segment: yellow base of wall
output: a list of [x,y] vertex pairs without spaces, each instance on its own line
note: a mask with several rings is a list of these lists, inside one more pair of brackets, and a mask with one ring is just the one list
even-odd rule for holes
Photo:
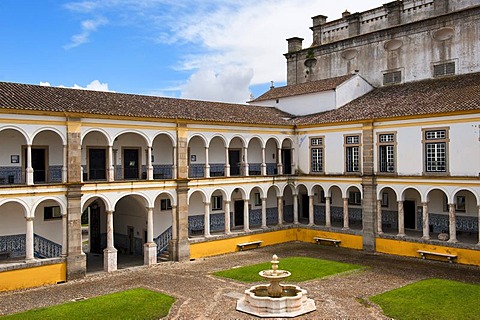
[[206,242],[196,243],[190,245],[190,259],[195,259],[240,251],[236,244],[254,241],[263,241],[261,246],[265,246],[277,244],[294,241],[298,241],[314,243],[313,237],[321,237],[341,240],[340,246],[353,249],[361,249],[363,248],[361,236],[308,229],[296,228],[290,229],[242,236],[231,238],[210,241]]
[[[376,251],[382,253],[419,258],[421,257],[417,250],[420,250],[457,255],[456,263],[480,266],[480,251],[447,247],[441,246],[395,240],[376,238]],[[428,259],[445,261],[445,258],[433,256],[429,255]]]
[[49,284],[54,284],[66,281],[66,263],[60,263],[56,264],[52,264],[29,268],[19,269],[2,272],[0,274],[0,292],[41,286]]

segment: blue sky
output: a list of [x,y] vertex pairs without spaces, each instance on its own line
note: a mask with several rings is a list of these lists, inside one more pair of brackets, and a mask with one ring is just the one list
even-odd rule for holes
[[250,94],[257,96],[269,89],[271,79],[277,86],[284,85],[286,64],[283,55],[286,51],[286,38],[297,36],[304,38],[304,46],[311,44],[311,17],[320,14],[328,16],[330,21],[341,17],[341,13],[347,9],[352,13],[377,7],[388,1],[368,0],[307,1],[293,0],[94,0],[65,1],[46,0],[0,0],[0,81],[83,88],[129,93],[177,97],[242,103],[249,100]]

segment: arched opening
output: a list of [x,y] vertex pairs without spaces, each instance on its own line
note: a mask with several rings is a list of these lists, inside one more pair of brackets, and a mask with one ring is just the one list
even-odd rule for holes
[[202,236],[205,236],[205,196],[202,192],[198,191],[194,191],[189,197],[188,206],[188,229],[190,238]]
[[293,144],[291,140],[289,139],[285,139],[282,144],[281,151],[281,160],[283,168],[283,174],[288,175],[294,173],[293,166]]
[[113,146],[113,165],[115,169],[115,180],[132,180],[147,179],[147,155],[148,151],[146,142],[143,136],[136,133],[124,133],[115,138]]
[[388,234],[398,234],[398,202],[397,197],[395,192],[392,188],[386,187],[380,191],[377,207],[377,210],[381,210],[381,222],[378,223],[381,225],[381,232]]
[[194,136],[189,140],[188,147],[188,154],[189,174],[189,178],[198,178],[205,177],[205,167],[206,163],[205,152],[205,146],[206,146],[205,142],[202,138],[198,136]]
[[283,198],[283,214],[284,222],[287,223],[293,223],[294,221],[294,203],[292,186],[291,185],[287,185],[284,189]]
[[344,214],[344,220],[348,217],[348,221],[344,221],[344,228],[348,228],[356,230],[363,230],[363,222],[362,217],[363,213],[362,208],[362,195],[360,190],[358,187],[352,186],[347,189],[347,196],[348,198],[347,203],[347,207],[344,206],[344,210],[347,208],[348,212],[348,216]]
[[63,221],[62,210],[60,204],[54,200],[44,200],[36,207],[34,221],[33,220],[34,228],[34,250],[36,258],[47,258],[60,257],[62,253],[62,248],[64,232]]
[[307,188],[302,184],[297,186],[298,194],[298,218],[300,223],[303,224],[307,224],[309,223],[309,219],[310,211],[309,213],[310,205],[310,200]]
[[26,220],[25,216],[26,210],[19,202],[9,201],[0,205],[0,263],[23,262],[26,257]]
[[153,141],[151,157],[151,161],[153,168],[153,180],[164,179],[171,179],[175,178],[174,175],[174,157],[175,157],[173,144],[172,140],[169,135],[163,134],[159,134]]
[[109,173],[108,168],[108,154],[109,150],[107,137],[101,132],[95,131],[91,131],[82,139],[82,161],[83,181],[106,181]]
[[210,177],[226,176],[226,162],[225,141],[220,137],[215,137],[210,141],[209,148],[209,155]]
[[248,150],[248,157],[247,161],[248,163],[249,175],[253,176],[257,176],[262,174],[262,143],[259,138],[252,138],[249,142],[247,150]]
[[332,227],[341,228],[342,228],[344,224],[343,203],[343,199],[341,189],[337,186],[332,186],[330,189],[331,213],[331,223]]
[[0,186],[3,185],[24,184],[26,176],[25,169],[21,164],[26,162],[23,151],[21,146],[25,146],[27,142],[25,136],[15,129],[5,129],[0,131],[0,150],[3,150],[0,154]]
[[[31,148],[31,164],[33,171],[33,183],[62,183],[62,174],[64,165],[63,144],[61,137],[56,132],[49,130],[45,130],[38,133],[34,139]],[[24,155],[23,159],[27,159],[27,146],[24,146],[22,154]],[[22,167],[27,168],[27,162],[24,162]]]
[[326,195],[324,190],[321,186],[317,185],[315,185],[312,190],[313,195],[314,215],[314,224],[317,225],[326,225]]
[[265,155],[266,167],[267,175],[275,175],[279,174],[278,167],[278,145],[276,140],[272,138],[271,138],[267,141],[265,149]]
[[244,161],[244,143],[240,138],[236,137],[230,141],[228,153],[230,170],[230,176],[235,176],[246,175],[243,167]]

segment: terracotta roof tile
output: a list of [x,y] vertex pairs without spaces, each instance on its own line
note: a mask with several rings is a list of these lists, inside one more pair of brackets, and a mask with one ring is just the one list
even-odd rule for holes
[[13,83],[0,82],[0,108],[22,110],[61,112],[68,112],[84,114],[91,114],[113,116],[122,116],[169,119],[179,119],[199,121],[273,125],[291,125],[291,115],[275,108],[258,106],[191,100],[106,92],[81,90]]
[[347,80],[353,77],[354,75],[350,74],[348,75],[340,76],[338,77],[320,80],[307,82],[299,84],[273,88],[268,91],[251,102],[262,101],[281,98],[304,94],[333,90],[341,84]]
[[315,114],[309,115],[296,119],[296,124],[301,125],[318,124],[386,118],[444,113],[474,110],[480,110],[480,73],[462,75],[414,82],[398,85],[387,86],[375,89],[363,96],[337,109]]

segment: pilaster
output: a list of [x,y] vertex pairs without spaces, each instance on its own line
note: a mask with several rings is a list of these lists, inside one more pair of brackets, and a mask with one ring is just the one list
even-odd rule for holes
[[381,229],[381,211],[377,219],[377,198],[376,200],[377,184],[374,172],[374,129],[372,123],[367,123],[363,125],[362,136],[363,154],[362,199],[363,246],[364,251],[374,252],[376,247],[376,236],[377,224],[380,224],[380,231]]
[[[190,257],[190,246],[188,238],[188,180],[177,180],[177,197],[176,224],[172,227],[177,229],[177,239],[172,241],[172,253],[175,260],[180,261],[189,261]],[[182,169],[179,166],[179,173]]]

